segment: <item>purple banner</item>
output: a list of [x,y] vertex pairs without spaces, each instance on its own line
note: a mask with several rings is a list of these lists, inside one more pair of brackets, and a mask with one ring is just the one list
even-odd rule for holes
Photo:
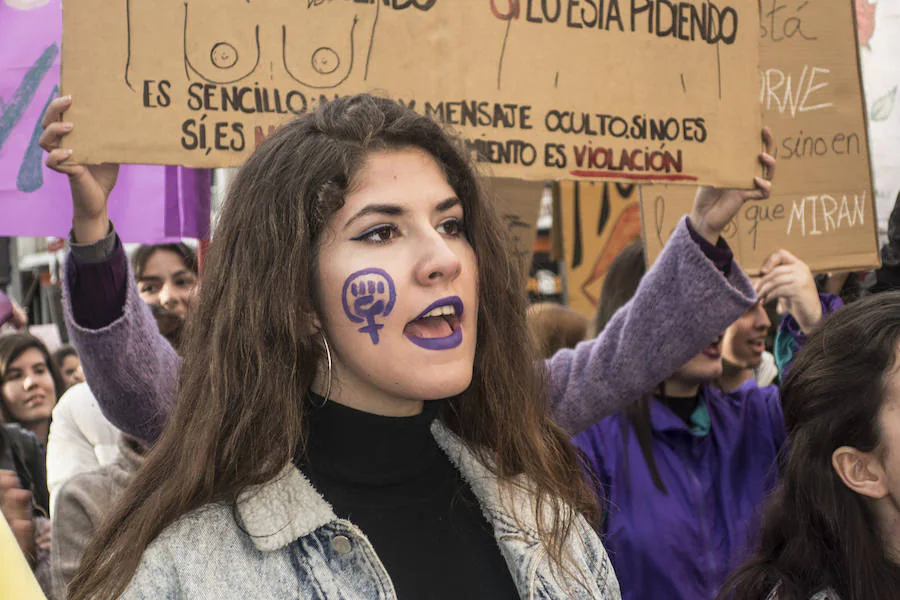
[[[49,170],[43,163],[44,155],[37,142],[41,132],[40,119],[49,101],[59,94],[59,77],[61,26],[61,0],[0,0],[0,150],[0,236],[66,236],[71,226],[72,204],[66,176]],[[158,166],[123,165],[110,201],[110,214],[123,241],[150,243],[179,239],[183,237],[207,238],[209,231],[210,171]]]

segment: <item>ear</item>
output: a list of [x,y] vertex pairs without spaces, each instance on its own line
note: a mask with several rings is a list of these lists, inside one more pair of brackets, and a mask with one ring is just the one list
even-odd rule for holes
[[308,315],[309,318],[307,323],[306,330],[306,334],[311,337],[316,336],[324,329],[320,318],[316,311],[312,311]]
[[833,468],[846,486],[853,491],[861,495],[875,499],[882,499],[889,494],[886,475],[880,461],[873,453],[860,451],[850,446],[842,446],[834,451],[832,458]]

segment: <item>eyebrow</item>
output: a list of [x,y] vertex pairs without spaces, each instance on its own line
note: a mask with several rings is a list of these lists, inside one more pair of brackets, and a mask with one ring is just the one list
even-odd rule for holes
[[24,372],[27,368],[31,368],[31,369],[43,367],[43,368],[47,368],[47,360],[42,359],[37,362],[31,364],[24,367],[9,367],[2,377],[8,377],[12,374],[20,374]]
[[[355,221],[365,216],[372,214],[377,214],[394,217],[403,215],[407,212],[405,208],[399,205],[393,204],[385,204],[371,204],[364,207],[349,219],[344,226],[345,231]],[[462,203],[457,197],[452,197],[442,201],[436,205],[435,212],[445,212]]]
[[[145,281],[158,282],[162,282],[164,278],[159,276],[151,275],[146,275],[139,278],[139,281],[143,282]],[[174,280],[174,278],[189,274],[193,276],[193,272],[188,269],[182,269],[172,274],[171,276]]]

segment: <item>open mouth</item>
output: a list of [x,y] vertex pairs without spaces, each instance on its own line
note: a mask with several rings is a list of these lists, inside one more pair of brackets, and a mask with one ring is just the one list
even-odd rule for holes
[[750,340],[749,345],[752,351],[758,354],[762,354],[765,350],[765,339],[759,338],[761,339]]
[[430,305],[417,317],[408,323],[404,329],[404,336],[418,346],[428,350],[446,350],[455,348],[461,344],[463,336],[460,321],[463,311],[463,303],[459,297],[455,296],[437,300]]

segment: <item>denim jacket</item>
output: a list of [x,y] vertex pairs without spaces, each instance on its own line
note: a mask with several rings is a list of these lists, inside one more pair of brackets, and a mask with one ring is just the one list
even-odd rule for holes
[[[226,599],[255,600],[296,598],[330,600],[396,600],[392,581],[364,533],[351,522],[337,518],[329,504],[294,466],[289,464],[278,477],[239,496],[235,512],[228,503],[209,504],[184,516],[168,527],[147,547],[134,577],[121,599]],[[579,515],[565,544],[565,551],[574,558],[574,566],[581,571],[581,582],[552,564],[535,530],[538,520],[529,495],[517,486],[502,490],[498,480],[455,435],[437,421],[432,426],[432,434],[471,487],[486,516],[522,598],[538,600],[565,599],[582,600],[591,599],[618,600],[621,592],[605,549],[588,523]]]

